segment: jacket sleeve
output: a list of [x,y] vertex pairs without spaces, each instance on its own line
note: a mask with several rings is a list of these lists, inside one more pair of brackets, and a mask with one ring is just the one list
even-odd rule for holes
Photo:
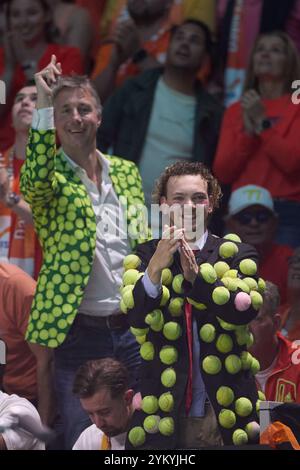
[[55,173],[55,157],[56,153],[55,134],[55,130],[39,130],[31,129],[28,143],[26,151],[26,160],[21,169],[20,186],[21,191],[24,196],[25,200],[29,203],[32,208],[43,206],[49,202],[53,196],[56,184]]
[[[212,296],[213,292],[216,287],[225,287],[221,280],[217,279],[217,281],[212,284],[206,283],[199,273],[190,291],[186,292],[187,296],[196,302],[205,304],[210,310],[214,312],[217,317],[221,318],[225,322],[237,325],[245,325],[254,319],[259,312],[253,308],[252,303],[246,311],[238,311],[235,304],[235,299],[238,293],[242,291],[238,288],[235,292],[229,291],[230,295],[229,300],[223,305],[219,305],[215,303]],[[252,259],[257,265],[258,257],[256,251],[248,245],[242,244],[243,248],[240,250],[242,254],[238,253],[232,260],[230,267],[230,269],[234,269],[238,270],[238,277],[242,279],[249,276],[245,276],[240,272],[239,267],[240,262],[244,259]],[[252,276],[256,280],[257,280],[257,276]]]
[[249,135],[244,131],[243,126],[242,117],[239,105],[235,104],[227,109],[224,115],[221,128],[220,136],[213,168],[214,173],[220,182],[227,184],[231,184],[238,179],[243,170],[248,160],[259,144],[259,140],[258,136],[253,136]]

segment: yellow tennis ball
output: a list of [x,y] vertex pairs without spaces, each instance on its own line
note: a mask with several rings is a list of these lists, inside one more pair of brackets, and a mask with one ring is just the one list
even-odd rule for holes
[[215,375],[219,373],[222,367],[221,361],[220,360],[217,356],[211,355],[207,356],[205,358],[202,362],[202,367],[204,371],[208,374],[213,375]]
[[230,406],[234,399],[234,394],[233,390],[229,387],[225,386],[221,386],[217,391],[216,396],[217,401],[220,406],[222,406],[226,407]]
[[123,294],[122,299],[127,309],[132,309],[134,306],[134,300],[133,293],[131,289],[127,289]]
[[232,354],[228,356],[227,356],[225,360],[225,367],[228,373],[232,374],[236,374],[240,371],[242,366],[240,358],[236,355]]
[[217,275],[220,279],[224,276],[226,272],[230,270],[230,267],[226,262],[222,261],[218,261],[218,262],[214,264],[214,268]]
[[235,333],[237,342],[239,346],[243,346],[246,345],[249,339],[249,333],[248,326],[244,326],[244,325],[237,328],[236,329]]
[[261,400],[258,399],[256,402],[256,411],[259,416],[260,410],[260,408]]
[[234,445],[246,445],[248,442],[248,437],[246,432],[242,429],[236,429],[233,434],[232,438]]
[[254,375],[255,375],[259,372],[260,368],[260,364],[258,360],[256,358],[252,357],[251,370],[253,374]]
[[245,430],[247,434],[249,440],[256,441],[260,440],[259,439],[260,431],[260,427],[258,423],[254,421],[252,421],[246,425]]
[[136,426],[129,431],[128,435],[128,439],[130,443],[131,443],[133,447],[137,447],[143,445],[145,441],[146,437],[146,436],[145,432],[143,428],[139,426]]
[[180,297],[175,297],[177,298],[171,298],[168,308],[168,309],[170,313],[173,317],[178,317],[182,315],[183,315],[183,311],[184,299]]
[[238,399],[237,399],[235,403],[235,410],[238,415],[242,417],[245,417],[252,413],[253,407],[253,406],[251,402],[248,398],[242,397]]
[[229,241],[221,244],[219,248],[219,253],[220,257],[226,259],[232,257],[238,253],[238,248],[236,244],[230,241]]
[[131,254],[125,257],[123,261],[123,266],[125,270],[132,269],[137,269],[140,265],[141,264],[141,260],[137,255]]
[[143,426],[146,432],[150,434],[153,434],[158,432],[159,428],[160,417],[156,415],[150,415],[152,416],[148,416],[144,419]]
[[169,392],[165,392],[167,393],[163,393],[159,398],[158,403],[161,410],[165,412],[171,412],[174,406],[174,400],[173,395]]
[[199,269],[199,273],[205,282],[212,284],[216,282],[217,278],[217,274],[215,270],[211,264],[207,263],[204,263],[200,265]]
[[233,347],[233,342],[231,338],[228,334],[220,334],[216,342],[216,347],[220,353],[227,353],[231,351]]
[[207,308],[208,307],[204,304],[200,302],[197,302],[192,299],[188,297],[187,296],[187,301],[198,310],[203,311],[201,310],[206,310]]
[[250,293],[250,289],[248,285],[245,281],[241,279],[237,279],[237,284],[239,289],[248,294]]
[[258,284],[254,278],[250,277],[246,277],[242,279],[244,280],[243,281],[247,284],[250,289],[250,290],[254,290],[254,291],[258,290]]
[[130,269],[126,271],[125,272],[122,279],[122,281],[124,286],[131,285],[135,285],[140,276],[140,272],[135,269]]
[[200,338],[205,342],[210,343],[214,341],[216,333],[215,327],[211,324],[206,324],[202,326],[199,332]]
[[162,418],[159,423],[159,430],[161,434],[165,436],[169,436],[173,434],[174,432],[174,419],[170,417],[164,417],[166,418]]
[[230,297],[230,292],[225,287],[219,286],[214,289],[212,294],[212,298],[215,304],[216,303],[218,305],[223,305],[227,303],[229,301]]
[[238,279],[236,279],[229,277],[223,276],[225,277],[222,277],[221,281],[227,289],[231,292],[235,292],[238,288]]
[[171,365],[178,361],[178,353],[175,347],[170,345],[164,345],[160,351],[159,356],[162,363],[167,365]]
[[168,268],[164,268],[162,272],[162,277],[161,281],[163,285],[167,286],[171,285],[173,280],[173,276],[171,270]]
[[179,275],[174,276],[172,284],[172,287],[175,293],[179,294],[183,294],[183,291],[182,284],[184,280],[184,276],[181,274],[177,274]]
[[145,323],[151,326],[155,324],[158,325],[161,321],[162,316],[162,312],[160,309],[156,309],[146,315],[145,319]]
[[217,317],[219,323],[222,328],[223,329],[227,331],[231,331],[236,329],[236,325],[228,323],[221,319],[222,318]]
[[127,308],[123,300],[124,299],[121,299],[120,304],[120,309],[122,313],[127,314],[128,309]]
[[263,303],[263,299],[261,294],[260,293],[255,291],[251,291],[250,294],[251,299],[251,303],[253,307],[255,310],[259,310],[261,307]]
[[153,331],[158,332],[162,330],[164,325],[164,318],[162,314],[158,322],[156,322],[152,323],[150,327]]
[[252,276],[256,274],[257,270],[257,264],[251,259],[243,259],[239,264],[239,269],[241,273],[247,276]]
[[266,284],[264,280],[261,278],[259,278],[258,281],[258,288],[260,293],[263,294],[266,288]]
[[146,335],[149,331],[149,328],[138,328],[130,327],[130,329],[131,333],[135,336],[142,336]]
[[242,364],[242,368],[243,370],[247,370],[251,368],[252,362],[253,359],[251,354],[247,351],[243,351],[240,355],[241,362]]
[[141,406],[143,411],[148,414],[154,414],[157,412],[158,408],[158,398],[152,395],[147,395],[149,396],[145,396],[142,400],[142,404]]
[[221,426],[227,429],[230,429],[235,425],[236,421],[236,417],[233,411],[226,409],[221,409],[221,410],[218,417],[219,422]]
[[137,342],[141,345],[145,343],[146,341],[146,337],[147,339],[146,335],[142,335],[144,336],[136,336],[135,338]]
[[170,388],[174,386],[176,382],[176,373],[174,369],[172,368],[168,368],[164,370],[161,375],[161,381],[164,386],[168,388]]
[[230,241],[241,243],[242,241],[241,239],[237,234],[233,233],[228,233],[230,234],[226,234],[223,238]]
[[261,401],[265,401],[266,399],[266,398],[265,394],[261,391],[259,389],[258,394],[258,396]]
[[181,327],[178,323],[174,322],[168,322],[164,325],[163,329],[163,333],[165,337],[169,340],[177,340],[181,335],[182,331]]
[[169,290],[166,286],[162,285],[162,296],[160,304],[161,306],[165,306],[169,300],[170,296],[170,294]]
[[152,361],[154,358],[154,352],[155,354],[154,346],[151,342],[147,341],[148,342],[143,343],[140,349],[140,354],[143,359],[147,361]]
[[234,279],[238,277],[238,270],[236,269],[228,269],[230,270],[226,271],[225,275],[222,277],[229,277]]
[[250,332],[249,331],[247,338],[247,342],[246,344],[247,348],[251,348],[253,346],[254,342],[254,337],[252,333]]

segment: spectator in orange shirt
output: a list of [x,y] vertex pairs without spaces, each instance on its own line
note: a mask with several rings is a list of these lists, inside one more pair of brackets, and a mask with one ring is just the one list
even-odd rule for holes
[[52,420],[54,411],[53,401],[51,364],[52,358],[48,348],[25,341],[25,333],[27,328],[32,300],[35,292],[36,283],[32,278],[16,266],[0,262],[0,337],[5,343],[7,347],[6,364],[3,380],[4,391],[10,394],[16,394],[29,400],[37,406],[42,420],[46,424],[50,424]]
[[256,374],[256,379],[258,387],[265,395],[267,400],[285,402],[295,402],[300,403],[300,352],[299,343],[292,343],[285,338],[278,330],[280,325],[280,315],[278,311],[280,300],[279,292],[276,286],[270,282],[266,282],[266,289],[264,295],[264,302],[257,316],[250,324],[250,329],[254,336],[254,343],[249,352],[260,361],[261,370]]
[[259,266],[258,264],[259,275],[264,279],[271,281],[279,287],[282,304],[286,302],[287,294],[288,262],[294,251],[288,246],[282,245],[275,243],[275,236],[278,222],[276,212],[275,214],[273,200],[270,193],[266,189],[259,186],[251,185],[247,185],[236,190],[231,194],[228,205],[228,216],[226,219],[226,228],[228,232],[232,232],[238,234],[243,242],[247,243],[255,247],[259,255]]

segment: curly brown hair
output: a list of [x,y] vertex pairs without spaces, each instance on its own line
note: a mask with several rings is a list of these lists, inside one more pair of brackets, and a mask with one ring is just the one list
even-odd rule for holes
[[210,171],[203,163],[199,162],[190,162],[185,161],[181,162],[177,162],[166,168],[164,172],[161,175],[156,181],[154,190],[152,194],[152,201],[156,204],[160,204],[161,197],[165,196],[166,198],[167,192],[167,185],[169,178],[175,176],[196,175],[200,175],[207,183],[208,196],[211,198],[213,209],[219,208],[219,204],[222,194],[222,192],[219,184],[217,180]]

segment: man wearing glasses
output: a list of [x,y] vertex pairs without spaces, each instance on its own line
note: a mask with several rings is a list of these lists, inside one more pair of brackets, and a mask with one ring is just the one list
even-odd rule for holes
[[278,219],[274,209],[273,199],[269,191],[262,187],[254,185],[246,185],[232,192],[228,205],[228,214],[226,222],[226,227],[228,231],[238,234],[244,243],[247,243],[255,247],[259,255],[259,274],[262,278],[270,281],[277,285],[280,291],[281,300],[282,304],[286,302],[287,293],[288,260],[293,252],[289,246],[276,244],[275,239]]

